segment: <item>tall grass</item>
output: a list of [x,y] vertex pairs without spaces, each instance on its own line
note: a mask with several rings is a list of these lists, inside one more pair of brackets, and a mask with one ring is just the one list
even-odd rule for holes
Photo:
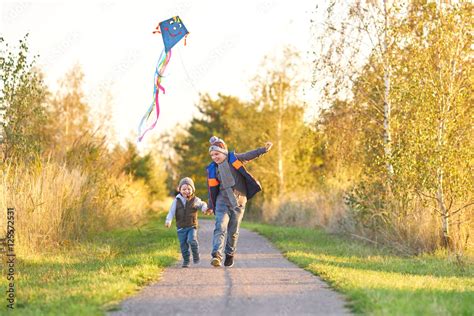
[[[264,201],[261,205],[261,220],[265,223],[269,223],[286,226],[293,226],[311,228],[323,228],[328,232],[346,234],[352,238],[357,238],[373,244],[387,246],[402,253],[411,255],[426,252],[433,252],[440,248],[441,234],[441,228],[440,218],[436,212],[428,210],[425,204],[416,199],[412,199],[409,205],[403,205],[395,200],[391,206],[392,212],[384,217],[371,214],[363,215],[360,210],[352,208],[347,199],[347,191],[341,188],[332,187],[332,189],[320,190],[313,192],[296,192],[273,199]],[[473,210],[469,210],[462,214],[457,214],[454,218],[451,233],[458,246],[454,255],[458,256],[474,248],[471,236],[474,232],[474,222],[467,217]]]
[[343,192],[339,191],[332,191],[334,192],[322,193],[319,192],[310,194],[298,193],[297,192],[264,202],[262,206],[262,218],[264,222],[274,223],[280,225],[287,225],[312,228],[313,227],[323,227],[331,231],[342,231],[347,210],[343,198]]
[[138,223],[148,210],[150,205],[148,188],[143,182],[133,181],[130,177],[122,176],[99,177],[81,169],[68,167],[51,161],[30,166],[15,165],[5,166],[0,177],[0,210],[2,218],[6,218],[6,207],[14,207],[16,215],[15,227],[16,231],[17,251],[29,252],[64,244],[89,236],[100,231],[114,227],[119,227]]

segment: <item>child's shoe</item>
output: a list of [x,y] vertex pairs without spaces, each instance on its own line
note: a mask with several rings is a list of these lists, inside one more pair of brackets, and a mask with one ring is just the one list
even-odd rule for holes
[[200,258],[199,254],[195,254],[197,255],[193,255],[193,263],[195,264],[199,264],[200,262]]
[[226,253],[226,257],[224,262],[224,266],[227,267],[232,267],[234,264],[234,256],[232,255],[227,255]]
[[221,265],[221,261],[219,257],[215,256],[216,257],[213,257],[211,261],[211,265],[213,265],[215,267],[220,267]]
[[188,261],[183,261],[182,268],[189,268],[190,266],[190,262]]

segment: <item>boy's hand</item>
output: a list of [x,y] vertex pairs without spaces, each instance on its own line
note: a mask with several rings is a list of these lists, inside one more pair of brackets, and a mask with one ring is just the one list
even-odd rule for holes
[[205,213],[205,215],[212,215],[213,214],[213,210],[211,209],[207,209]]
[[271,142],[267,142],[266,141],[265,146],[267,152],[270,151],[271,147],[272,149],[273,143]]
[[171,224],[170,222],[166,222],[165,225],[165,227],[170,228]]

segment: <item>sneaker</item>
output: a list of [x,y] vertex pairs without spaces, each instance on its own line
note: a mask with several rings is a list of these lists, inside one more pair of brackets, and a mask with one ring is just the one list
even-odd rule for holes
[[224,262],[224,266],[227,267],[232,267],[234,264],[234,256],[232,255],[226,255],[225,261]]
[[211,261],[211,265],[213,265],[215,267],[220,267],[221,265],[221,260],[217,257],[213,257]]
[[198,264],[200,261],[200,256],[198,252],[197,254],[193,254],[193,262],[194,264]]
[[183,261],[182,268],[186,268],[190,267],[190,262],[188,261]]

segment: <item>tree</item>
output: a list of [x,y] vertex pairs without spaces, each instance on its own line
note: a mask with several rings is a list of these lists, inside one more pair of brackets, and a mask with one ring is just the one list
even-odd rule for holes
[[[468,220],[462,220],[462,216],[473,203],[472,166],[473,139],[472,116],[472,97],[469,92],[472,86],[472,66],[469,59],[472,36],[470,31],[472,16],[472,4],[446,5],[442,6],[422,1],[413,1],[406,18],[400,21],[398,28],[404,40],[398,46],[396,53],[405,58],[396,70],[399,89],[394,95],[401,106],[398,116],[405,121],[399,133],[405,141],[402,146],[399,160],[404,164],[402,176],[416,183],[412,186],[421,199],[435,202],[434,210],[441,218],[441,242],[444,247],[454,247],[451,221],[454,216],[458,216],[458,240],[460,235],[459,227],[468,224]],[[409,172],[410,168],[417,173]],[[410,75],[410,81],[405,79]]]
[[360,157],[364,156],[362,144],[364,140],[364,126],[370,123],[360,119],[368,116],[364,114],[360,115],[360,110],[351,102],[336,100],[331,107],[321,110],[319,117],[316,123],[319,134],[314,139],[321,139],[322,143],[323,167],[325,176],[336,178],[341,182],[353,184],[360,174],[364,164]]
[[161,199],[167,195],[166,182],[166,178],[167,174],[163,163],[163,159],[156,153],[151,152],[144,154],[139,154],[136,145],[130,141],[127,141],[125,148],[119,145],[115,146],[110,155],[111,160],[111,164],[108,169],[113,175],[117,176],[123,173],[132,176],[134,180],[143,180],[148,187],[151,194],[155,199]]
[[[362,171],[348,200],[357,221],[365,227],[369,227],[376,238],[381,237],[394,243],[406,245],[415,251],[432,250],[438,246],[462,248],[461,241],[467,239],[472,222],[469,218],[473,211],[472,158],[473,149],[472,98],[469,92],[472,85],[472,69],[469,50],[472,37],[469,31],[472,18],[472,4],[444,5],[419,0],[411,2],[403,7],[392,6],[392,12],[382,28],[377,28],[368,23],[350,24],[351,20],[344,20],[340,28],[341,38],[331,45],[317,67],[317,74],[324,70],[331,75],[325,90],[328,100],[333,100],[330,108],[323,114],[322,131],[326,138],[335,133],[326,127],[345,116],[360,135],[355,138],[356,154],[361,162]],[[361,35],[360,28],[371,38],[391,39],[381,41],[386,45],[374,45],[361,67],[357,58],[330,59],[336,56],[354,56],[362,51],[352,44],[349,34]],[[370,14],[369,7],[361,5],[361,1],[355,1],[349,11],[360,21],[366,21]],[[382,123],[390,118],[390,141],[387,143],[387,128]],[[393,168],[393,173],[388,172],[387,161]],[[342,150],[339,148],[329,148],[326,152]],[[342,66],[335,65],[335,61],[341,61]],[[387,68],[390,81],[387,85]],[[389,114],[386,105],[390,101]],[[456,217],[455,226],[450,223]],[[453,245],[453,238],[458,241]]]
[[55,150],[66,152],[73,147],[74,143],[78,141],[83,137],[92,132],[92,125],[89,118],[90,111],[89,106],[84,100],[84,94],[82,90],[84,75],[80,66],[77,63],[65,76],[60,82],[60,89],[51,102],[51,111],[55,119],[55,126],[53,127],[55,131]]
[[382,144],[383,154],[381,155],[386,169],[386,187],[389,192],[391,188],[391,181],[394,171],[392,160],[392,140],[391,115],[392,111],[391,92],[392,45],[396,40],[396,33],[391,32],[390,22],[398,12],[400,8],[387,0],[375,1],[366,1],[356,0],[344,5],[336,5],[338,1],[331,1],[327,6],[326,20],[323,29],[315,39],[315,50],[319,50],[319,57],[315,59],[314,84],[319,81],[329,105],[335,100],[352,100],[354,85],[362,84],[365,79],[362,75],[365,69],[364,65],[368,59],[371,65],[379,65],[381,72],[372,72],[373,75],[380,76],[381,87],[366,96],[368,106],[373,107],[381,114],[380,125],[383,132],[381,136],[383,140]]
[[254,125],[251,131],[246,132],[241,138],[254,134],[257,138],[253,146],[268,140],[275,142],[276,159],[272,157],[272,168],[266,168],[267,172],[276,171],[276,179],[277,186],[273,188],[271,196],[283,196],[288,190],[298,186],[293,175],[305,170],[305,166],[298,163],[295,154],[298,150],[301,138],[307,131],[304,121],[304,107],[297,97],[301,80],[299,76],[300,56],[293,50],[286,47],[281,56],[267,57],[262,65],[263,71],[254,79],[253,88],[254,97],[251,106],[254,110],[248,107],[237,117],[248,118],[253,117]]
[[229,125],[229,121],[236,109],[242,107],[242,103],[238,98],[219,94],[216,99],[212,99],[209,95],[202,95],[198,105],[199,115],[193,118],[189,126],[183,130],[177,130],[170,147],[174,149],[174,154],[170,158],[169,162],[173,169],[176,177],[173,182],[172,189],[174,189],[180,178],[187,176],[193,179],[196,187],[196,191],[199,196],[207,196],[207,177],[205,169],[207,165],[211,162],[208,151],[210,136],[215,135],[225,140],[228,145],[235,144],[231,135],[232,131]]
[[49,141],[49,137],[46,128],[49,117],[45,107],[45,103],[48,93],[41,74],[34,66],[35,60],[29,60],[28,35],[20,41],[17,49],[12,48],[0,37],[0,73],[1,79],[0,110],[4,111],[4,117],[2,121],[3,136],[1,141],[2,161],[30,161],[36,159],[42,152]]

